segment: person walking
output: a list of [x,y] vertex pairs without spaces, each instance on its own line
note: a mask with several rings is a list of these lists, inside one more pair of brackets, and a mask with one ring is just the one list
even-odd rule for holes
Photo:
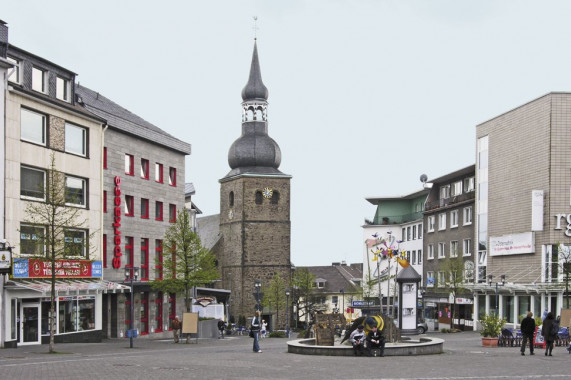
[[522,320],[521,325],[522,340],[521,349],[521,355],[524,356],[525,354],[525,349],[527,341],[529,340],[530,351],[530,355],[534,355],[534,341],[535,325],[535,321],[533,317],[533,313],[530,311],[528,311],[527,316]]
[[543,323],[542,328],[542,335],[546,343],[545,356],[552,356],[553,345],[558,332],[559,328],[557,321],[556,321],[552,312],[549,312],[546,317]]
[[179,316],[175,316],[174,320],[172,322],[172,328],[174,340],[174,343],[179,343],[179,336],[181,327],[181,323],[179,319]]
[[266,338],[267,330],[267,324],[264,319],[263,321],[262,319],[261,328],[261,338]]
[[251,326],[251,330],[253,334],[253,340],[254,338],[253,347],[253,351],[258,353],[262,353],[262,351],[259,346],[260,332],[261,320],[260,315],[261,317],[261,313],[258,309],[255,313],[255,315],[252,320]]

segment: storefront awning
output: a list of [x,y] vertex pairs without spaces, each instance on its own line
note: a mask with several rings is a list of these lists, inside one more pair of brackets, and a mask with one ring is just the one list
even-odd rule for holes
[[[548,283],[526,284],[505,283],[504,285],[500,285],[497,287],[498,293],[502,294],[509,293],[524,293],[529,294],[552,293],[560,293],[564,292],[563,284],[559,283]],[[495,282],[491,286],[487,283],[467,284],[463,286],[473,293],[495,293],[496,289]]]
[[[77,294],[121,293],[130,291],[130,286],[128,286],[109,281],[93,279],[95,280],[69,280],[71,281],[56,280],[56,284],[55,288],[56,296],[65,296]],[[7,289],[18,290],[30,290],[38,292],[45,296],[49,295],[51,292],[51,282],[48,280],[26,280],[12,281],[14,280],[6,282],[5,287]]]

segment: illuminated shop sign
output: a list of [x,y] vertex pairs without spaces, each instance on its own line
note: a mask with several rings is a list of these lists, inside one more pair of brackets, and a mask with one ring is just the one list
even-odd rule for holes
[[117,269],[121,268],[121,258],[122,254],[121,245],[121,233],[120,229],[121,225],[121,203],[122,201],[120,184],[121,186],[121,179],[118,175],[114,179],[115,186],[114,193],[114,207],[113,222],[114,240],[113,238],[114,246],[114,251],[112,263],[113,268]]
[[[102,261],[77,260],[55,260],[55,272],[57,278],[102,278]],[[52,268],[51,261],[36,259],[28,259],[14,258],[13,267],[12,278],[51,278],[52,274]]]

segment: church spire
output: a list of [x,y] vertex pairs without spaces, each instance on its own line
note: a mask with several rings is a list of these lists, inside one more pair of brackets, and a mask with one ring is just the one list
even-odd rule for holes
[[262,80],[257,48],[257,42],[255,39],[254,47],[251,64],[249,79],[246,85],[242,91],[242,98],[244,102],[256,100],[262,100],[267,101],[268,97],[268,90],[264,84]]

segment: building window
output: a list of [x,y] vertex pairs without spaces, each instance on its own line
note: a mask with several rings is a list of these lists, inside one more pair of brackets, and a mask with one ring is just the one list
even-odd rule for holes
[[129,195],[125,195],[125,216],[134,216],[134,196]]
[[457,196],[462,194],[462,181],[456,181],[458,182],[454,182],[451,187],[451,196]]
[[176,221],[176,205],[174,204],[169,204],[169,222],[171,223],[175,223]]
[[163,330],[162,324],[163,318],[163,292],[158,292],[155,301],[155,332],[162,332]]
[[[546,245],[543,249],[545,253],[542,261],[543,271],[543,282],[559,282],[559,263],[559,251],[557,245]],[[563,251],[563,257],[566,257],[565,251]],[[566,251],[570,248],[563,246]]]
[[71,90],[70,81],[66,79],[62,78],[58,76],[56,79],[56,98],[63,101],[70,102],[70,94]]
[[418,224],[417,230],[418,232],[418,239],[422,239],[423,237],[423,233],[422,235],[423,230],[422,228],[422,224]]
[[85,157],[87,154],[87,132],[86,128],[80,127],[72,124],[66,123],[65,126],[65,151],[69,153],[80,155]]
[[[124,238],[126,242],[125,245],[125,255],[127,259],[127,267],[133,267],[134,265],[134,238],[128,236]],[[129,271],[129,278],[132,278],[134,274],[133,271]]]
[[440,187],[440,199],[446,199],[450,197],[450,185],[445,185]]
[[20,138],[25,141],[36,143],[42,145],[46,146],[46,121],[47,119],[45,115],[22,108],[20,115],[21,118],[20,123]]
[[274,190],[271,198],[270,199],[270,203],[273,204],[278,204],[279,202],[280,197],[280,193],[279,192]]
[[441,230],[445,230],[446,228],[446,213],[442,213],[438,215],[439,219],[438,229]]
[[141,292],[140,295],[141,299],[140,316],[140,331],[141,335],[148,335],[149,331],[149,322],[148,324],[149,316],[149,307],[148,303],[149,299],[149,292]]
[[416,250],[414,250],[412,251],[411,260],[411,264],[416,265]]
[[129,154],[125,154],[125,174],[133,176],[134,174],[134,156]]
[[406,241],[406,228],[402,228],[402,240],[403,242]]
[[145,179],[149,179],[149,160],[142,158],[141,159],[141,163],[140,174],[141,178]]
[[163,203],[159,201],[156,201],[155,204],[155,220],[160,221],[164,220],[163,219]]
[[65,195],[66,205],[70,205],[82,207],[86,207],[86,201],[87,197],[86,192],[87,187],[86,184],[86,180],[81,178],[66,176],[65,181]]
[[149,200],[144,198],[141,198],[141,208],[140,212],[141,214],[141,218],[146,219],[150,218],[149,217]]
[[155,166],[155,181],[159,183],[163,183],[163,165],[159,163],[156,163]]
[[256,191],[255,196],[255,204],[260,205],[261,205],[263,200],[263,196],[261,191]]
[[45,244],[44,239],[45,233],[45,229],[44,227],[28,225],[21,225],[20,230],[20,255],[43,256],[45,255]]
[[415,240],[416,240],[417,236],[417,228],[415,224],[413,227],[412,225],[412,239]]
[[472,207],[465,207],[463,210],[463,223],[464,225],[468,225],[472,224]]
[[427,271],[427,279],[426,283],[427,287],[433,287],[434,285],[434,272],[432,271]]
[[162,244],[162,240],[156,238],[155,243],[155,255],[156,259],[155,276],[156,279],[163,279],[163,263]]
[[464,178],[464,192],[468,193],[469,192],[473,192],[475,188],[475,177]]
[[438,242],[438,258],[440,259],[445,257],[445,244],[444,242],[440,242],[439,244]]
[[86,231],[82,230],[74,230],[70,229],[68,230],[64,230],[64,252],[65,256],[70,257],[78,257],[87,258]]
[[176,293],[169,293],[169,300],[168,298],[169,306],[168,305],[169,309],[168,311],[169,315],[169,330],[172,330],[172,322],[176,316]]
[[107,268],[107,235],[105,234],[103,234],[103,240],[102,244],[103,244],[102,250],[103,258],[102,256],[103,262],[103,268]]
[[444,287],[446,283],[445,278],[445,272],[441,271],[439,271],[438,274],[438,279],[437,283],[438,287]]
[[103,191],[103,212],[106,213],[107,213],[107,191]]
[[169,170],[169,185],[171,186],[175,186],[177,185],[176,176],[176,168],[172,167],[170,167]]
[[11,69],[8,69],[9,77],[8,75],[8,80],[15,83],[20,83],[20,61],[17,59],[9,56],[8,55],[7,60],[15,66]]
[[431,260],[434,259],[434,246],[431,244],[429,244],[428,247],[427,259]]
[[147,238],[141,238],[140,245],[140,260],[141,271],[140,273],[141,277],[141,281],[148,281],[149,279],[149,246],[148,248],[149,239]]
[[38,200],[45,201],[45,172],[41,170],[34,169],[22,166],[20,175],[21,175],[20,181],[21,189],[21,193],[20,191],[21,198],[26,199]]
[[450,244],[450,257],[454,258],[458,256],[458,241],[451,241]]
[[450,217],[451,215],[450,226],[451,228],[458,227],[458,210],[454,210],[450,212]]
[[32,89],[39,92],[43,93],[47,93],[47,82],[46,80],[47,76],[47,72],[38,68],[34,67],[32,69]]
[[411,228],[409,225],[407,228],[407,241],[410,241],[411,239]]
[[427,232],[434,232],[435,224],[435,216],[433,215],[427,217]]
[[471,256],[472,252],[472,240],[470,239],[464,239],[463,242],[463,256]]
[[233,207],[234,205],[234,193],[232,190],[229,194],[229,207]]
[[418,262],[419,265],[422,264],[423,259],[422,254],[422,250],[418,250],[417,252]]

